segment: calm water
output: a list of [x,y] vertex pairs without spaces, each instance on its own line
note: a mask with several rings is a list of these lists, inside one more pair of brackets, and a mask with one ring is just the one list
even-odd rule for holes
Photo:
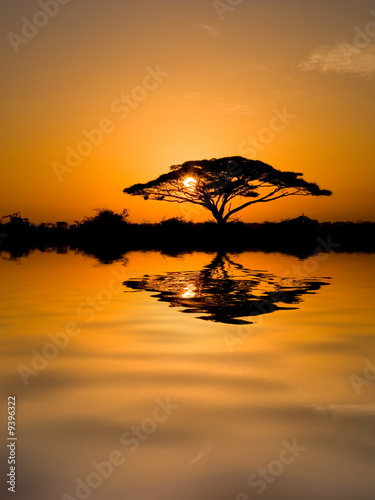
[[[2,395],[2,415],[8,394],[17,394],[17,498],[42,500],[84,498],[111,500],[244,500],[256,498],[278,500],[320,499],[365,500],[375,499],[375,384],[374,301],[375,255],[355,254],[331,254],[305,260],[279,254],[249,253],[221,255],[198,253],[173,258],[156,253],[129,253],[124,261],[106,265],[83,255],[36,252],[17,262],[1,259]],[[2,438],[2,491],[4,487],[6,447]]]

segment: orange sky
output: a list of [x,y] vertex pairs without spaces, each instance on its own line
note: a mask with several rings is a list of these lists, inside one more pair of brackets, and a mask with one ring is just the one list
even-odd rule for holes
[[[367,0],[349,0],[337,3],[323,1],[271,0],[218,1],[126,0],[35,1],[17,0],[2,2],[0,27],[2,33],[1,56],[3,64],[1,138],[1,215],[17,211],[34,222],[79,219],[92,214],[95,207],[107,207],[117,211],[129,208],[132,221],[157,221],[161,218],[182,215],[180,205],[133,198],[123,194],[122,189],[136,182],[145,182],[166,171],[170,165],[188,160],[237,155],[259,159],[279,169],[301,171],[306,179],[334,192],[331,198],[297,197],[254,206],[242,212],[243,221],[279,220],[304,214],[320,220],[374,220],[375,210],[373,195],[375,150],[374,145],[375,5]],[[197,212],[185,211],[189,219],[205,220],[211,215],[202,209]],[[78,152],[82,153],[71,162],[66,150]],[[100,127],[103,132],[89,133]],[[95,145],[88,144],[88,134]]]

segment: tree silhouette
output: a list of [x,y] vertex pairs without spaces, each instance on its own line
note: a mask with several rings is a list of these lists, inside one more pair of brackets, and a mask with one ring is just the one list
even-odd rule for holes
[[144,290],[150,292],[160,301],[169,303],[171,307],[178,307],[182,312],[195,314],[197,318],[209,321],[232,324],[248,324],[252,322],[249,318],[274,312],[280,310],[296,309],[303,300],[304,295],[318,292],[322,286],[329,285],[328,281],[322,281],[318,278],[309,277],[301,280],[297,278],[281,276],[265,271],[251,270],[232,260],[226,252],[218,252],[211,262],[199,271],[169,272],[163,275],[146,275],[141,278],[135,278],[124,282],[127,288],[134,290]]
[[92,217],[87,217],[79,224],[85,224],[99,227],[102,226],[107,228],[116,226],[120,227],[127,223],[127,219],[129,215],[129,210],[125,209],[120,213],[116,213],[111,210],[107,208],[95,208],[96,216]]
[[[136,184],[124,189],[126,194],[143,196],[145,200],[156,200],[181,203],[187,202],[204,207],[210,211],[219,224],[225,223],[234,214],[255,203],[263,203],[294,195],[331,196],[331,191],[323,190],[316,184],[305,181],[300,173],[278,170],[260,161],[247,159],[242,157],[224,157],[226,158],[195,161],[188,161],[180,165],[171,166],[169,172],[161,175],[157,178],[144,184]],[[234,200],[239,203],[233,206]]]

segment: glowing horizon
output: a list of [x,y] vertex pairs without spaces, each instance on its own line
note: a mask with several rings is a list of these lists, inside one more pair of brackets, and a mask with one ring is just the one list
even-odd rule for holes
[[143,200],[122,194],[124,187],[149,181],[168,171],[169,167],[187,161],[238,155],[263,161],[280,170],[302,172],[305,179],[333,192],[331,198],[295,197],[244,210],[240,215],[244,222],[287,219],[304,214],[317,220],[375,220],[373,197],[375,151],[373,147],[374,85],[374,33],[375,11],[370,1],[344,3],[337,17],[337,8],[320,0],[313,5],[299,4],[289,0],[281,5],[273,0],[265,6],[248,1],[222,11],[215,2],[202,3],[197,0],[173,5],[163,0],[156,6],[149,0],[136,4],[129,1],[87,2],[59,4],[56,16],[40,15],[40,4],[21,1],[3,6],[1,25],[4,41],[1,50],[5,75],[2,96],[3,116],[2,153],[3,171],[0,216],[19,211],[34,223],[65,220],[71,223],[93,214],[95,208],[106,207],[117,212],[128,208],[131,222],[157,222],[164,218],[185,215],[196,222],[211,218],[205,209],[195,211],[184,205]]

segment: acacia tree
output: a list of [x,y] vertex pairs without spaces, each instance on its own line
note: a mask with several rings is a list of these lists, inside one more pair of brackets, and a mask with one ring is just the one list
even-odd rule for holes
[[171,202],[184,203],[188,202],[208,209],[219,224],[225,223],[234,214],[255,203],[264,203],[294,195],[331,196],[331,191],[322,189],[316,184],[305,181],[302,177],[302,173],[280,171],[265,163],[240,157],[225,157],[225,158],[194,161],[188,161],[182,164],[171,166],[169,172],[161,175],[157,178],[144,184],[135,184],[123,190],[126,194],[143,196],[145,200],[157,200]]

